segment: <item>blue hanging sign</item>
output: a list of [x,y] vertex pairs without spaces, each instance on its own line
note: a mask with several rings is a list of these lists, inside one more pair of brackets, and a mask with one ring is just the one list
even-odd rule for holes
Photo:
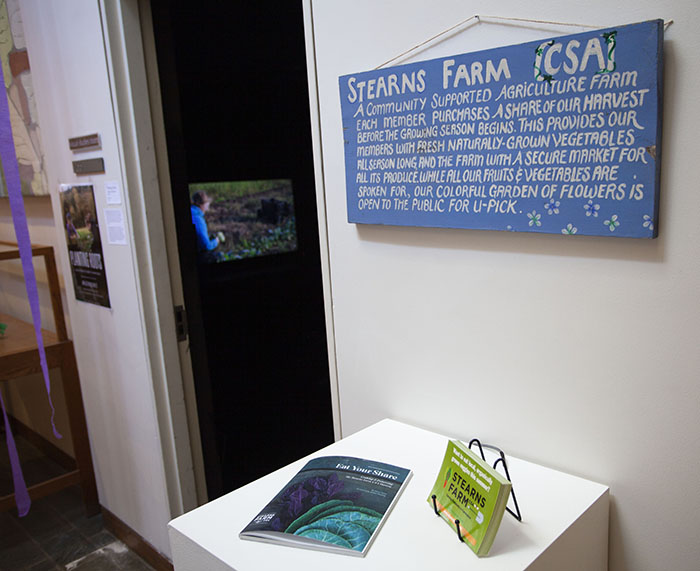
[[645,238],[656,238],[660,168],[663,21],[658,20],[343,76],[339,79],[345,150],[348,221],[356,223],[462,228]]

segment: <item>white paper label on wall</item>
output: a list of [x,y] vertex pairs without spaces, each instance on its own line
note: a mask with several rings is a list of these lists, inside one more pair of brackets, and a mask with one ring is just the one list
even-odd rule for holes
[[106,203],[114,205],[121,204],[122,202],[120,189],[119,182],[113,181],[111,182],[105,182],[105,189]]
[[124,216],[121,209],[109,208],[104,210],[105,219],[107,224],[108,241],[110,244],[125,245],[127,244]]

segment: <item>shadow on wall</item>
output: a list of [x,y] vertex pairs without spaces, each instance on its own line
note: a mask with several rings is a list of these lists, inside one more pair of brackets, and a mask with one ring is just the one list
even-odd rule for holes
[[495,252],[543,256],[609,259],[663,263],[665,259],[666,246],[662,228],[657,239],[609,238],[590,236],[564,236],[515,232],[442,228],[405,227],[356,224],[356,230],[359,240],[405,247],[486,252]]
[[609,539],[608,547],[609,551],[608,563],[610,569],[615,569],[621,571],[628,571],[628,566],[626,561],[621,522],[618,505],[615,497],[611,492],[610,499]]

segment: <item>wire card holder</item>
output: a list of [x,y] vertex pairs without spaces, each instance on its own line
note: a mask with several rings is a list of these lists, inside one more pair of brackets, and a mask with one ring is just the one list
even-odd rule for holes
[[[503,465],[503,470],[507,479],[512,483],[506,460],[505,453],[499,448],[495,446],[483,443],[478,438],[474,438],[469,441],[468,447],[471,451],[474,444],[478,446],[479,453],[482,459],[487,462],[484,452],[484,448],[494,451],[498,456],[492,466],[496,471],[499,463]],[[510,493],[515,511],[513,511],[507,504],[506,511],[512,515],[517,521],[522,522],[522,517],[515,493],[515,489],[512,484]],[[465,542],[460,531],[460,519],[454,520],[457,534],[460,541]],[[440,514],[437,505],[437,497],[434,493],[431,497],[435,513],[439,518]]]
[[[506,478],[512,483],[506,461],[505,453],[499,448],[495,446],[483,443],[481,443],[479,439],[473,438],[469,443],[468,447],[471,451],[473,444],[477,444],[481,458],[486,462],[486,459],[483,448],[487,448],[497,453],[499,457],[495,461],[492,466],[495,469],[497,469],[498,463],[502,463]],[[522,518],[515,493],[514,486],[511,486],[511,495],[515,511],[506,506],[506,511],[507,511],[520,522],[522,522]]]

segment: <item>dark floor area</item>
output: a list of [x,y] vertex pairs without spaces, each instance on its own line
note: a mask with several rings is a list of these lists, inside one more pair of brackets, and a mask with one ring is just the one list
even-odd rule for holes
[[[153,569],[105,529],[101,514],[87,519],[84,512],[80,487],[73,486],[50,496],[33,501],[29,514],[19,519],[16,510],[0,513],[0,571],[47,571],[51,570],[96,571],[124,570],[129,571],[148,571]],[[63,468],[47,458],[38,450],[22,438],[15,436],[19,456],[28,485],[35,481],[60,474]],[[4,432],[0,430],[0,497],[12,492],[12,482]]]

